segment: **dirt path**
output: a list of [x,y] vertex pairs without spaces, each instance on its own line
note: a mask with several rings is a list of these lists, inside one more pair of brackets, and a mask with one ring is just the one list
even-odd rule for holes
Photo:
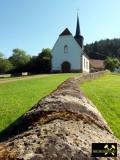
[[50,76],[51,75],[45,74],[41,75],[37,75],[31,76],[26,76],[14,78],[8,79],[2,79],[0,80],[0,84],[13,82],[21,80],[26,80],[30,79],[39,78]]

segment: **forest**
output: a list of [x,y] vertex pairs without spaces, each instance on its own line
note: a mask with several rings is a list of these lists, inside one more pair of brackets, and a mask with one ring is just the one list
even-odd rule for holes
[[112,40],[108,39],[104,40],[96,41],[93,43],[85,45],[84,49],[87,54],[90,58],[97,59],[101,59],[105,60],[108,57],[116,58],[120,60],[120,39],[114,38],[116,39],[110,39]]

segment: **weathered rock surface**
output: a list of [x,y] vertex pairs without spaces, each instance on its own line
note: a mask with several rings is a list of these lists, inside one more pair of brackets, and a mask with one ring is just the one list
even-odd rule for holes
[[[91,157],[91,151],[92,143],[97,143],[101,142],[104,143],[113,142],[118,144],[118,157],[115,159],[120,159],[120,141],[113,136],[112,132],[99,112],[96,108],[83,94],[79,89],[79,85],[83,80],[92,79],[97,76],[86,75],[86,76],[79,78],[72,78],[66,81],[58,87],[58,89],[43,99],[39,102],[18,121],[11,130],[9,136],[13,137],[4,142],[0,143],[0,160],[61,160],[89,160],[96,159]],[[100,159],[108,159],[106,158],[97,158]],[[16,134],[15,137],[11,135]]]

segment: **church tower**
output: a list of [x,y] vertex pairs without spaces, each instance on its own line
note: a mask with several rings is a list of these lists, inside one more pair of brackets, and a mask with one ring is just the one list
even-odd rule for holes
[[79,17],[77,13],[77,22],[76,29],[76,33],[74,37],[78,43],[81,47],[82,49],[83,47],[83,41],[84,39],[82,35],[81,34],[80,30]]
[[65,73],[72,72],[89,72],[89,60],[87,56],[85,55],[83,49],[84,51],[83,42],[83,37],[80,32],[80,29],[79,18],[77,14],[77,20],[76,33],[74,37],[71,32],[70,32],[68,28],[64,29],[64,30],[59,36],[53,47],[52,52],[52,72],[61,72]]

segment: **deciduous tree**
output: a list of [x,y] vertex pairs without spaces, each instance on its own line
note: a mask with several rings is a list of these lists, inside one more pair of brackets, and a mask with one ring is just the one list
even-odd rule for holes
[[23,50],[16,48],[17,49],[13,49],[13,53],[11,57],[9,57],[9,59],[13,65],[15,70],[19,72],[19,71],[23,71],[24,70],[24,66],[30,61],[30,56],[26,54],[27,53]]

